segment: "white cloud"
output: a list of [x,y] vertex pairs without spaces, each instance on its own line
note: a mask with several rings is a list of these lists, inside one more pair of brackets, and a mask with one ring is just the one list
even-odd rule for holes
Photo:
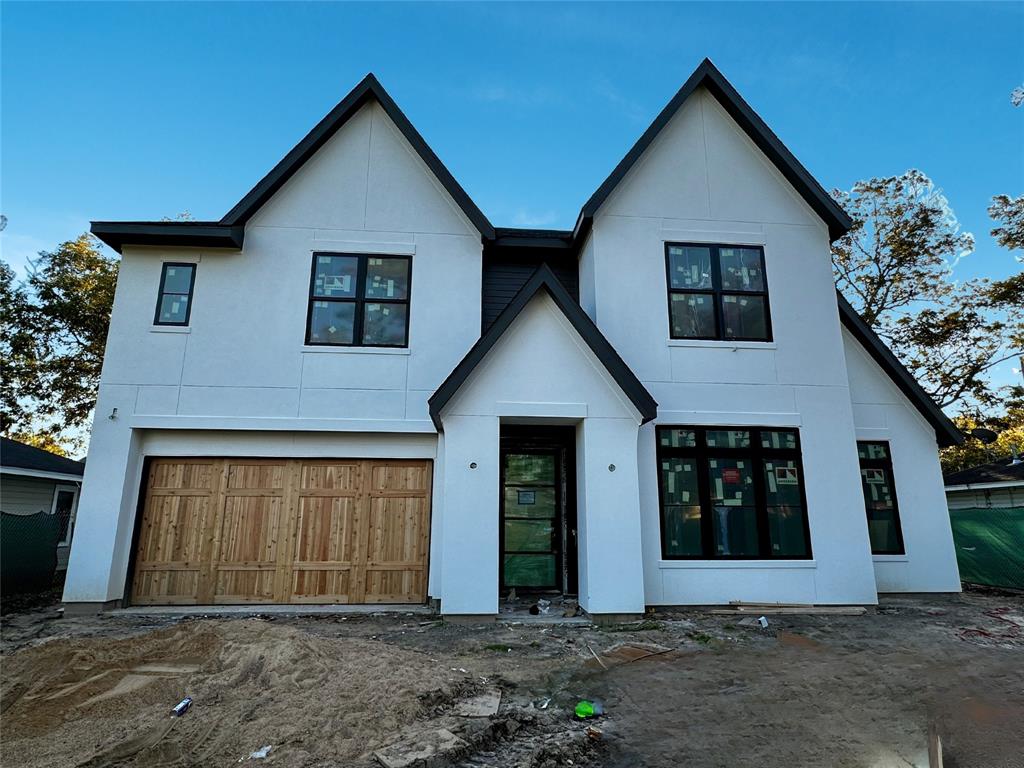
[[558,221],[558,213],[552,210],[541,212],[535,212],[522,208],[515,212],[513,219],[513,225],[517,227],[549,227],[553,224]]

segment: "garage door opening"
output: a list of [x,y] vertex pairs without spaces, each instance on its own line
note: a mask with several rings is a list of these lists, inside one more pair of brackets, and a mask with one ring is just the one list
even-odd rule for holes
[[186,605],[272,603],[406,604],[426,601],[432,462],[420,460],[189,458],[151,458],[147,462],[140,520],[137,524],[131,602],[137,605]]

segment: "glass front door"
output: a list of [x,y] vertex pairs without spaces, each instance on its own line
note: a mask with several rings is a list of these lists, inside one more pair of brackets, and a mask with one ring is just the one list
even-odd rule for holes
[[545,589],[561,589],[561,579],[559,575],[560,507],[557,452],[507,452],[503,457],[502,576],[502,586],[506,588]]

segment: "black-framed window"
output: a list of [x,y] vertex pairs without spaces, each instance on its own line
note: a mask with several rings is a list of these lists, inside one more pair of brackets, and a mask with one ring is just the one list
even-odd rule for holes
[[675,243],[666,243],[666,260],[670,338],[678,339],[772,341],[770,312],[763,250],[760,246]]
[[899,517],[890,447],[887,442],[871,441],[857,441],[858,452],[872,554],[881,555],[901,555],[905,553]]
[[386,256],[361,254],[313,253],[306,335],[306,343],[310,345],[400,347],[408,347],[409,313],[409,300],[411,289],[411,258],[407,256]]
[[185,326],[189,324],[196,270],[196,265],[189,263],[163,263],[154,322],[154,325]]
[[658,474],[661,516],[662,558],[670,559],[810,559],[811,552],[798,430],[776,428],[665,426],[656,429]]

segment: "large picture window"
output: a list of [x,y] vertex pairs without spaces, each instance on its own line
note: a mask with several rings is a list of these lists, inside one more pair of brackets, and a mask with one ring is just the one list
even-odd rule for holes
[[905,553],[900,524],[890,449],[888,442],[870,442],[864,441],[857,444],[872,554],[881,555],[901,555]]
[[768,428],[706,427],[658,427],[656,432],[661,514],[662,554],[664,559],[808,559],[811,555],[798,430]]
[[411,258],[404,256],[382,256],[327,253],[314,253],[313,258],[307,324],[306,343],[311,345],[407,347],[408,341]]
[[740,246],[667,243],[666,248],[666,261],[669,309],[670,337],[675,339],[737,340],[770,341],[772,337],[763,249],[756,246]]

